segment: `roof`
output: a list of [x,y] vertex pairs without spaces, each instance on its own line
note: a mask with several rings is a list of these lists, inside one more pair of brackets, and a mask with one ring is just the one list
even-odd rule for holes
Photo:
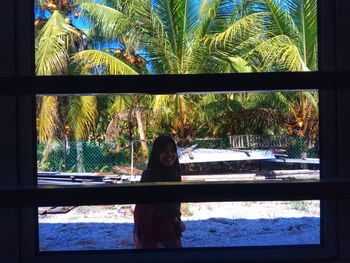
[[191,149],[189,153],[185,148],[179,148],[179,161],[181,164],[192,163],[216,162],[229,161],[257,160],[271,160],[276,159],[274,153],[270,150],[247,150],[225,149],[213,149],[199,148]]

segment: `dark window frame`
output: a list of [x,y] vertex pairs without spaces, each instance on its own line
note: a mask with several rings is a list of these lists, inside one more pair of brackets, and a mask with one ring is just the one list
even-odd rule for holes
[[[338,94],[343,94],[341,80],[346,80],[346,73],[342,75],[324,72],[337,69],[336,38],[336,22],[335,15],[339,10],[338,1],[319,0],[319,32],[320,71],[316,73],[266,73],[237,76],[233,75],[177,76],[155,76],[143,78],[123,77],[114,77],[83,79],[66,77],[58,78],[41,78],[33,77],[34,64],[31,47],[28,43],[28,38],[33,45],[32,15],[27,12],[33,10],[31,1],[22,2],[17,0],[17,8],[15,38],[14,43],[17,51],[14,75],[15,79],[11,78],[4,80],[11,88],[1,91],[2,95],[9,94],[15,96],[17,150],[18,160],[17,182],[18,190],[20,186],[32,188],[35,184],[36,169],[35,165],[35,94],[52,94],[64,92],[73,93],[89,93],[94,91],[104,83],[109,84],[122,84],[122,91],[135,92],[142,92],[141,88],[133,91],[129,82],[141,83],[151,83],[143,81],[150,81],[156,86],[155,93],[159,93],[164,83],[176,85],[168,88],[164,93],[186,91],[206,92],[215,91],[216,87],[225,86],[232,83],[239,83],[241,90],[249,87],[253,89],[258,85],[261,89],[279,89],[282,84],[285,89],[308,89],[313,88],[320,89],[321,143],[321,153],[322,177],[326,184],[321,187],[322,191],[313,196],[326,197],[325,191],[331,182],[327,185],[327,179],[337,179],[339,157],[331,154],[338,151],[338,132],[339,123],[334,118],[337,114],[337,102],[342,99]],[[126,262],[138,260],[151,259],[156,262],[171,258],[173,262],[189,261],[216,262],[221,260],[240,261],[252,260],[263,261],[275,259],[301,259],[318,260],[331,259],[339,256],[336,246],[339,234],[338,225],[338,207],[337,200],[345,197],[340,194],[347,191],[338,187],[338,194],[322,204],[326,206],[325,225],[328,231],[336,233],[331,235],[330,244],[324,244],[318,247],[292,247],[242,248],[227,250],[215,249],[211,251],[188,251],[178,252],[120,253],[109,252],[99,253],[37,254],[35,247],[35,208],[21,208],[19,217],[22,255],[20,259],[24,262],[40,262],[82,259],[86,262],[94,262],[103,258],[105,262],[111,262],[119,259]],[[86,85],[87,89],[79,88],[62,88],[63,83]],[[63,201],[52,191],[45,193],[47,197],[51,196],[57,202]],[[114,88],[98,88],[98,92],[115,92]],[[35,200],[36,192],[41,190],[33,187],[33,204],[37,204]],[[334,130],[326,130],[327,123],[334,124]],[[267,193],[265,197],[277,197],[276,193]],[[19,207],[27,206],[23,203],[13,205]],[[209,86],[213,83],[218,84],[215,88]],[[130,186],[130,198],[133,190]],[[183,84],[190,86],[190,91]],[[30,85],[36,87],[30,89]]]

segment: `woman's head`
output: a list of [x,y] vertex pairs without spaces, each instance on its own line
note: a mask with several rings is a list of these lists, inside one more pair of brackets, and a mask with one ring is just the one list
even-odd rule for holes
[[149,166],[152,165],[160,165],[166,167],[170,167],[178,163],[177,149],[175,141],[169,136],[165,135],[161,135],[155,139],[151,153],[150,158]]
[[171,181],[181,181],[179,160],[178,157],[176,144],[172,137],[165,135],[161,135],[155,139],[152,150],[150,155],[147,169],[149,173],[144,173],[140,181],[166,182]]

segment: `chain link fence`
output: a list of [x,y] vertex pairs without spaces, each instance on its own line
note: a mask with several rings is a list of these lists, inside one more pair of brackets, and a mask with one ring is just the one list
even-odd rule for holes
[[[116,173],[116,168],[121,167],[128,167],[132,166],[136,173],[139,173],[147,167],[148,157],[141,148],[141,142],[134,139],[133,143],[129,142],[124,144],[122,148],[118,147],[113,143],[90,141],[74,142],[76,141],[55,141],[49,144],[37,144],[37,165],[38,171],[77,172],[110,173]],[[285,144],[275,145],[277,147],[260,146],[256,143],[252,145],[239,148],[254,149],[282,149],[289,158],[319,158],[318,141],[309,141],[302,137],[288,136],[284,143]],[[178,146],[186,148],[194,145],[198,148],[227,149],[234,147],[232,143],[232,138],[226,137],[224,138],[196,138],[192,139],[178,140]],[[152,140],[148,140],[147,143],[148,152],[150,152],[152,145]],[[249,137],[245,137],[247,146]]]

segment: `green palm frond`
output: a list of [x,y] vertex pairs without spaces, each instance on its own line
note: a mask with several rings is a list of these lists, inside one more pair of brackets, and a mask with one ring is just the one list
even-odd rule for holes
[[291,6],[290,11],[292,17],[300,33],[300,40],[301,42],[300,49],[303,56],[303,59],[311,70],[317,70],[317,23],[317,0],[308,0],[300,1],[294,0]]
[[280,111],[276,109],[270,108],[255,108],[253,109],[246,109],[232,113],[231,119],[233,128],[236,133],[240,134],[244,133],[263,134],[268,130],[272,129],[277,129],[281,127],[285,123],[287,119],[287,115]]
[[70,105],[67,116],[67,124],[73,128],[74,135],[76,140],[82,140],[88,137],[89,133],[94,125],[97,117],[97,111],[96,96],[73,96],[70,100]]
[[318,113],[318,108],[319,110],[318,103],[318,92],[316,91],[311,91],[309,92],[302,92],[302,96],[304,96],[309,102],[310,100],[311,105],[312,105],[314,110]]
[[179,64],[182,66],[183,56],[190,40],[191,34],[193,28],[196,24],[197,18],[197,2],[192,0],[175,0],[173,1],[154,1],[153,4],[158,17],[161,19],[165,31],[171,44],[173,52],[179,60]]
[[123,96],[119,95],[114,97],[110,104],[109,102],[108,110],[110,115],[113,116],[116,114],[117,114],[131,108],[133,105],[132,96],[125,95]]
[[98,50],[87,50],[76,53],[72,57],[72,61],[78,65],[81,71],[81,74],[85,75],[89,75],[94,70],[97,74],[118,75],[116,74],[125,75],[138,75],[139,73],[129,65],[125,62],[105,52]]
[[158,16],[162,22],[162,26],[164,27],[164,30],[167,34],[172,49],[174,53],[178,56],[178,52],[180,52],[181,46],[180,46],[183,39],[180,39],[179,33],[180,27],[179,23],[181,23],[183,19],[183,17],[180,13],[176,14],[174,11],[176,5],[175,1],[155,1],[153,5],[155,7],[154,9]]
[[262,32],[244,39],[242,39],[240,43],[229,43],[224,46],[222,46],[218,47],[216,51],[219,52],[224,55],[224,53],[227,57],[236,56],[244,58],[245,60],[249,60],[248,57],[251,51],[254,49],[264,41],[268,38],[267,37],[266,32]]
[[154,114],[154,116],[157,116],[157,119],[163,120],[163,122],[167,124],[171,124],[173,117],[174,109],[173,111],[172,105],[174,105],[174,96],[172,95],[156,95],[150,105],[150,106],[153,110]]
[[[252,70],[248,63],[250,61],[245,58],[253,48],[255,48],[261,41],[264,38],[263,33],[262,22],[266,13],[256,13],[234,22],[227,27],[222,33],[218,33],[211,35],[206,35],[204,42],[199,41],[189,50],[189,54],[187,56],[187,64],[188,72],[192,72],[199,73],[204,72],[208,73],[212,72],[215,73],[219,72],[223,73],[238,72],[251,72]],[[236,58],[239,57],[242,63],[239,66]]]
[[151,105],[155,114],[159,116],[164,119],[166,123],[175,125],[179,125],[179,123],[183,123],[190,119],[191,112],[187,111],[187,109],[191,108],[191,101],[188,96],[180,95],[157,95]]
[[36,47],[35,52],[36,75],[55,75],[64,74],[67,72],[70,50],[75,49],[74,44],[76,41],[80,41],[80,34],[76,29],[67,24],[63,16],[59,11],[55,11],[36,37],[35,44]]
[[143,45],[143,46],[147,51],[148,60],[154,69],[158,71],[158,74],[166,73],[170,74],[179,73],[180,69],[180,62],[172,46],[169,36],[169,32],[167,32],[165,24],[154,9],[150,1],[143,0],[138,2],[134,5],[134,9],[130,18],[134,21],[136,21],[135,26],[142,27],[141,33],[136,36],[132,35],[129,37],[137,37]]
[[58,114],[59,104],[57,96],[42,96],[41,99],[41,103],[39,111],[37,128],[38,132],[38,138],[40,143],[46,143],[53,139],[57,139],[57,131],[60,125],[60,122]]
[[250,0],[243,0],[239,1],[233,1],[233,9],[231,14],[231,18],[230,20],[231,22],[240,20],[243,17],[250,14],[255,12],[253,6],[251,6]]
[[229,43],[240,44],[244,40],[261,33],[263,29],[262,28],[263,22],[265,18],[268,13],[262,12],[258,12],[260,13],[255,13],[247,16],[235,22],[231,25],[223,32],[214,34],[213,36],[208,36],[205,42],[209,42],[211,46],[216,48],[218,47],[227,45]]
[[252,8],[258,12],[268,12],[268,18],[265,22],[267,26],[268,31],[276,35],[286,35],[291,38],[296,38],[299,34],[292,16],[288,11],[292,8],[293,2],[295,0],[282,0],[284,1],[278,0],[249,0]]
[[108,6],[97,3],[86,2],[81,4],[81,14],[85,17],[87,21],[91,22],[93,26],[91,30],[105,39],[103,40],[113,40],[117,38],[122,37],[127,30],[130,26],[129,22],[126,16],[121,12],[115,9]]
[[237,1],[223,0],[211,0],[208,9],[208,3],[207,6],[203,11],[204,13],[208,13],[208,15],[201,15],[201,18],[206,17],[204,21],[205,29],[206,34],[211,34],[218,33],[222,32],[235,22],[252,13],[246,8],[246,1],[244,0]]
[[151,106],[156,114],[161,112],[163,107],[166,107],[173,103],[173,96],[171,95],[157,95],[152,102]]
[[218,9],[223,0],[202,0],[199,6],[198,11],[198,24],[199,24],[196,30],[196,34],[201,38],[208,34],[210,30],[210,27],[215,19],[216,15],[217,15]]
[[250,109],[259,108],[272,108],[277,109],[281,112],[287,113],[292,111],[294,103],[298,95],[294,92],[257,92],[259,93],[254,93],[250,94],[245,103],[245,107]]
[[228,59],[230,62],[230,72],[243,73],[248,73],[253,71],[252,67],[249,64],[249,62],[241,57],[236,56],[234,57],[228,57]]
[[268,31],[275,35],[285,35],[291,39],[297,47],[304,63],[309,70],[317,70],[317,4],[317,0],[286,0],[282,1],[280,0],[276,1],[272,0],[249,0],[256,10],[259,11],[269,12],[270,14],[266,22]]
[[[196,40],[188,50],[188,54],[186,56],[187,73],[199,73],[204,72],[208,73],[212,72],[215,73],[220,72],[224,73],[237,72],[243,69],[243,67],[239,67],[234,61],[230,60],[230,57],[239,57],[243,60],[247,60],[244,57],[254,48],[259,44],[264,37],[264,33],[262,25],[266,13],[256,13],[235,21],[231,22],[223,32],[210,35],[208,33],[202,40],[198,38]],[[244,72],[250,71],[248,63],[244,63],[248,66],[244,70]]]
[[262,64],[257,67],[260,68],[260,71],[271,71],[271,69],[275,69],[277,71],[310,71],[307,67],[302,58],[298,48],[292,40],[288,37],[284,35],[280,35],[269,39],[260,44],[260,45],[251,52],[252,57],[257,55],[262,59]]
[[210,71],[205,71],[204,69],[207,64],[209,59],[210,59],[208,55],[210,52],[208,45],[204,45],[198,41],[194,40],[194,42],[186,49],[186,53],[184,55],[184,59],[183,64],[182,73],[187,74],[196,74],[206,72],[206,73],[210,73]]

